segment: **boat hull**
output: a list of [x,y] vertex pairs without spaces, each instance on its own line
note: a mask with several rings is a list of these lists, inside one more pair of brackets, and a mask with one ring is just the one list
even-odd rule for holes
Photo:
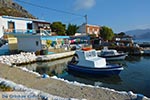
[[68,71],[73,74],[77,74],[89,76],[95,77],[108,76],[114,75],[118,75],[120,72],[121,70],[122,72],[123,68],[124,67],[118,66],[117,65],[112,67],[112,65],[106,65],[109,67],[105,68],[91,68],[80,66],[79,66],[72,64],[68,64]]
[[106,60],[124,60],[126,56],[126,54],[121,54],[119,55],[115,55],[109,56],[111,55],[107,56],[105,56],[97,55],[100,57],[106,58]]

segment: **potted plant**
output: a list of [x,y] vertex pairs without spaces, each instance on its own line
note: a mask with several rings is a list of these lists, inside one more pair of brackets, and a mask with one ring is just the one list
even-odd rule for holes
[[46,47],[42,49],[40,54],[45,55],[49,54],[48,53],[48,50],[50,46],[52,43],[52,41],[50,40],[46,40]]

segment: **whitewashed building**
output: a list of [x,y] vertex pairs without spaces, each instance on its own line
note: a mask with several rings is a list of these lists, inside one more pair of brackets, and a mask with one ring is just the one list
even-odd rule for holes
[[[49,30],[48,33],[50,30],[50,23],[43,20],[34,19],[26,18],[19,17],[5,16],[0,16],[0,37],[1,37],[5,34],[16,34],[14,33],[19,34],[19,33],[22,34],[24,33],[25,34],[29,33],[27,34],[37,33],[41,30],[43,29],[45,30]],[[45,33],[47,34],[46,31]]]

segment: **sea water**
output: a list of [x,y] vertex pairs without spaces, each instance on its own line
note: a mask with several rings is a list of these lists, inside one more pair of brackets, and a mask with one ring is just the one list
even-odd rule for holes
[[66,69],[67,69],[67,62],[71,60],[71,57],[59,60],[47,62],[40,62],[23,66],[23,67],[27,67],[29,69],[37,72],[41,74],[45,73],[50,75],[51,76],[55,75],[56,76],[63,79],[71,81],[75,81],[86,84],[91,85],[97,86],[104,87],[112,88],[121,91],[133,91],[133,92],[138,94],[142,94],[148,97],[150,97],[150,56],[142,56],[144,57],[136,56],[128,56],[125,60],[119,61],[112,61],[108,63],[115,63],[123,65],[124,69],[118,76],[105,77],[95,78],[94,77],[92,78],[87,77],[75,76],[73,75],[68,73]]
[[141,44],[142,43],[150,43],[150,39],[135,39],[134,42],[137,43]]

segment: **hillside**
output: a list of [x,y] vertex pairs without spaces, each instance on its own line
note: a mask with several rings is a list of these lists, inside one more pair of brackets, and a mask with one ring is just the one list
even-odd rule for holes
[[136,39],[150,39],[150,29],[135,29],[137,30],[132,30],[124,32],[126,33],[126,34],[134,36]]
[[11,16],[19,17],[32,18],[36,18],[34,16],[29,13],[28,12],[28,11],[23,8],[23,7],[16,3],[11,0],[0,0],[0,15],[4,15]]

